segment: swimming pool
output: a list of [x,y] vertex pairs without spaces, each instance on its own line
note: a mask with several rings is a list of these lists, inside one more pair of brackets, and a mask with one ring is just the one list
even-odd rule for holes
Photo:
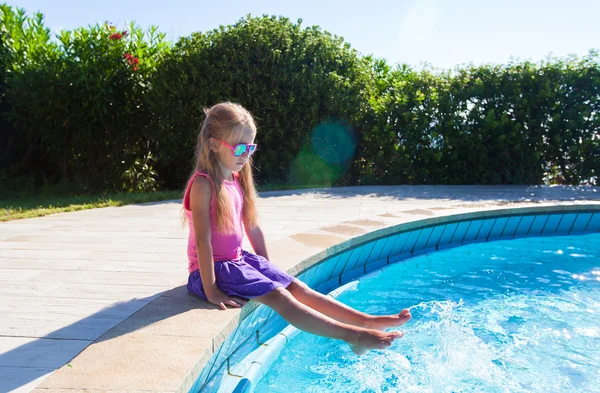
[[375,274],[350,284],[337,298],[344,303],[373,314],[389,314],[411,304],[413,319],[399,330],[406,332],[404,338],[397,340],[389,350],[373,351],[362,357],[356,357],[345,343],[303,333],[297,334],[287,345],[255,388],[255,392],[465,392],[600,392],[600,241],[600,234],[515,240],[470,245],[411,258],[403,263],[389,266]]
[[[505,209],[434,218],[400,225],[372,232],[328,249],[304,261],[296,267],[299,278],[317,290],[326,293],[366,274],[401,261],[405,262],[385,269],[387,273],[392,267],[401,266],[407,267],[420,256],[431,258],[436,254],[460,250],[477,245],[493,244],[497,240],[522,238],[529,242],[536,241],[542,236],[594,233],[600,232],[600,205],[580,205],[576,206],[548,206],[532,208]],[[215,351],[189,391],[194,392],[245,392],[257,386],[256,382],[268,369],[271,362],[275,370],[279,361],[277,355],[296,334],[294,329],[286,328],[286,323],[268,308],[251,304],[243,308],[238,326]],[[408,303],[416,300],[408,298],[398,308],[411,304],[436,309],[447,303]],[[447,306],[456,313],[460,310],[465,310],[465,304],[454,301]],[[418,321],[416,317],[405,329],[408,338]],[[415,307],[412,314],[419,315],[424,311]],[[361,363],[366,367],[375,363]],[[388,356],[394,351],[387,351]]]

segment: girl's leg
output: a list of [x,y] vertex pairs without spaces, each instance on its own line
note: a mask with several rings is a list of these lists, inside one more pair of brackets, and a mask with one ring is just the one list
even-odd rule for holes
[[359,327],[342,323],[322,314],[298,301],[288,290],[281,288],[277,288],[269,293],[254,299],[272,308],[291,324],[300,329],[313,334],[342,340],[351,345],[352,349],[356,354],[360,355],[371,349],[382,349],[390,346],[395,339],[402,336],[402,332],[383,332],[376,330]]
[[371,329],[383,329],[390,327],[399,326],[410,320],[411,315],[408,309],[403,310],[397,315],[375,316],[358,311],[338,301],[330,296],[324,295],[313,290],[301,281],[295,279],[286,289],[298,300],[309,307],[336,320],[344,323]]

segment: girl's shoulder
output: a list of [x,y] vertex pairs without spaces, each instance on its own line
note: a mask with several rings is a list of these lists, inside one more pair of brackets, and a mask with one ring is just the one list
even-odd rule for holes
[[213,201],[212,195],[214,191],[214,184],[212,179],[207,174],[200,172],[195,172],[193,176],[190,179],[183,198],[184,208],[187,210],[191,210],[191,197],[193,193],[195,199],[204,200],[209,202]]

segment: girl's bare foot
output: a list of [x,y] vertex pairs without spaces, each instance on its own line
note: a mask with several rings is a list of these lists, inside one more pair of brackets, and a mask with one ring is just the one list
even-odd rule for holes
[[354,353],[360,356],[372,349],[383,349],[389,347],[395,339],[403,336],[403,332],[383,332],[378,330],[357,328],[357,329],[348,340],[344,340],[349,343]]
[[402,325],[410,320],[412,316],[408,309],[403,309],[400,313],[395,315],[379,316],[372,316],[365,325],[364,327],[372,329],[383,330],[389,327],[397,327]]

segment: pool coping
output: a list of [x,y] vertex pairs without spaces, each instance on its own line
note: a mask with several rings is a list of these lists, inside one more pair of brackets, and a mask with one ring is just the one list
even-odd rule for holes
[[[238,327],[258,307],[253,301],[241,310],[235,309],[219,311],[189,295],[184,287],[180,286],[165,293],[105,334],[47,379],[34,391],[47,393],[77,390],[98,391],[152,391],[189,392],[211,358]],[[439,216],[427,218],[418,214],[403,222],[393,217],[384,219],[376,218],[386,226],[373,230],[372,224],[366,223],[362,226],[363,234],[356,236],[351,234],[340,243],[340,237],[319,239],[320,243],[307,246],[290,237],[275,242],[275,247],[271,246],[271,259],[286,261],[278,264],[292,275],[299,276],[328,258],[388,236],[438,225],[495,217],[551,213],[600,212],[600,203],[568,203],[553,204],[532,204],[525,207],[481,208],[456,214],[452,210],[441,211]],[[162,371],[155,368],[167,368],[173,378],[165,383]],[[198,325],[198,329],[190,329],[189,324]],[[362,227],[360,225],[349,223],[349,227]],[[105,383],[113,385],[107,390]],[[174,307],[181,312],[171,311]]]

